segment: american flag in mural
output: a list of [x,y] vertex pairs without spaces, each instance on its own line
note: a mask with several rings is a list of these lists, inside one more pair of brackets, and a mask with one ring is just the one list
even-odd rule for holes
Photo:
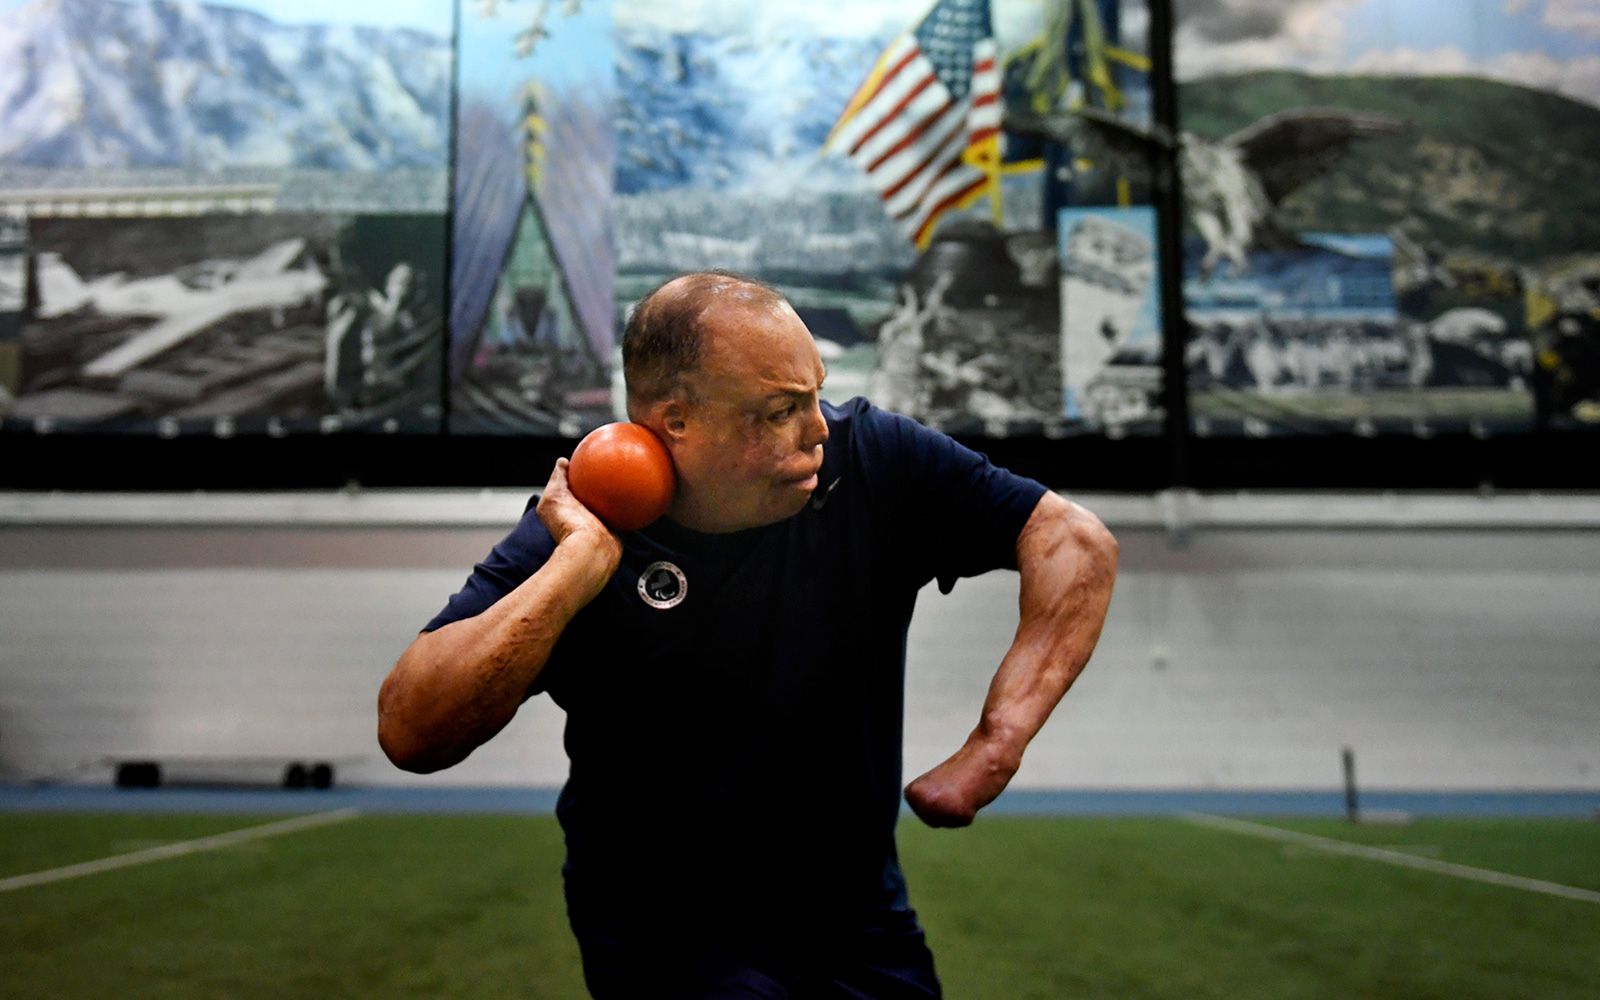
[[988,0],[940,0],[916,28],[896,38],[882,54],[836,124],[828,142],[863,169],[891,215],[920,248],[926,246],[938,217],[952,208],[964,207],[991,190],[996,181],[1000,116],[1000,82]]

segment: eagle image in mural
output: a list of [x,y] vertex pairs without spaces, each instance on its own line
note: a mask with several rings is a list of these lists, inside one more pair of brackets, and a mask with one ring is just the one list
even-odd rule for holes
[[1097,109],[1084,107],[1077,110],[1043,114],[1007,108],[1003,127],[1009,132],[1048,139],[1073,149],[1082,158],[1113,165],[1121,173],[1136,176],[1149,173],[1159,153],[1176,145],[1183,196],[1192,221],[1206,243],[1201,272],[1208,277],[1225,258],[1237,274],[1248,269],[1247,251],[1256,247],[1271,249],[1297,245],[1298,241],[1274,223],[1273,211],[1286,197],[1334,167],[1360,140],[1404,134],[1413,124],[1389,115],[1329,108],[1293,108],[1271,114],[1219,141],[1184,131],[1175,140],[1163,129],[1142,126]]

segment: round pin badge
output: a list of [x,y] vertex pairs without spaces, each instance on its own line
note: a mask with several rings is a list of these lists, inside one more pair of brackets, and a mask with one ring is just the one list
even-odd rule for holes
[[672,562],[658,561],[647,566],[637,581],[637,590],[642,600],[656,609],[669,609],[681,603],[685,598],[688,590],[686,574]]

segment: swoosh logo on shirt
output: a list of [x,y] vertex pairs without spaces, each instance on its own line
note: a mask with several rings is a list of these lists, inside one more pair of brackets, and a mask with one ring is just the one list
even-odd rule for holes
[[839,484],[842,480],[842,476],[834,479],[820,494],[813,494],[811,501],[811,505],[814,510],[821,510],[827,502],[833,491]]

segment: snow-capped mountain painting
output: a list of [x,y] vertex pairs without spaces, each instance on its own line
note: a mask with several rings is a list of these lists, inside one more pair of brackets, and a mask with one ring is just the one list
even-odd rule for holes
[[807,33],[761,38],[735,33],[717,35],[668,31],[658,27],[617,23],[618,153],[617,193],[625,195],[686,188],[750,193],[866,189],[863,174],[840,156],[821,153],[828,132],[890,39],[826,37]]
[[372,171],[402,168],[442,168],[447,164],[450,63],[449,37],[408,28],[283,25],[252,11],[189,2],[98,0],[41,0],[0,14],[0,164],[18,167],[219,169],[269,167]]

